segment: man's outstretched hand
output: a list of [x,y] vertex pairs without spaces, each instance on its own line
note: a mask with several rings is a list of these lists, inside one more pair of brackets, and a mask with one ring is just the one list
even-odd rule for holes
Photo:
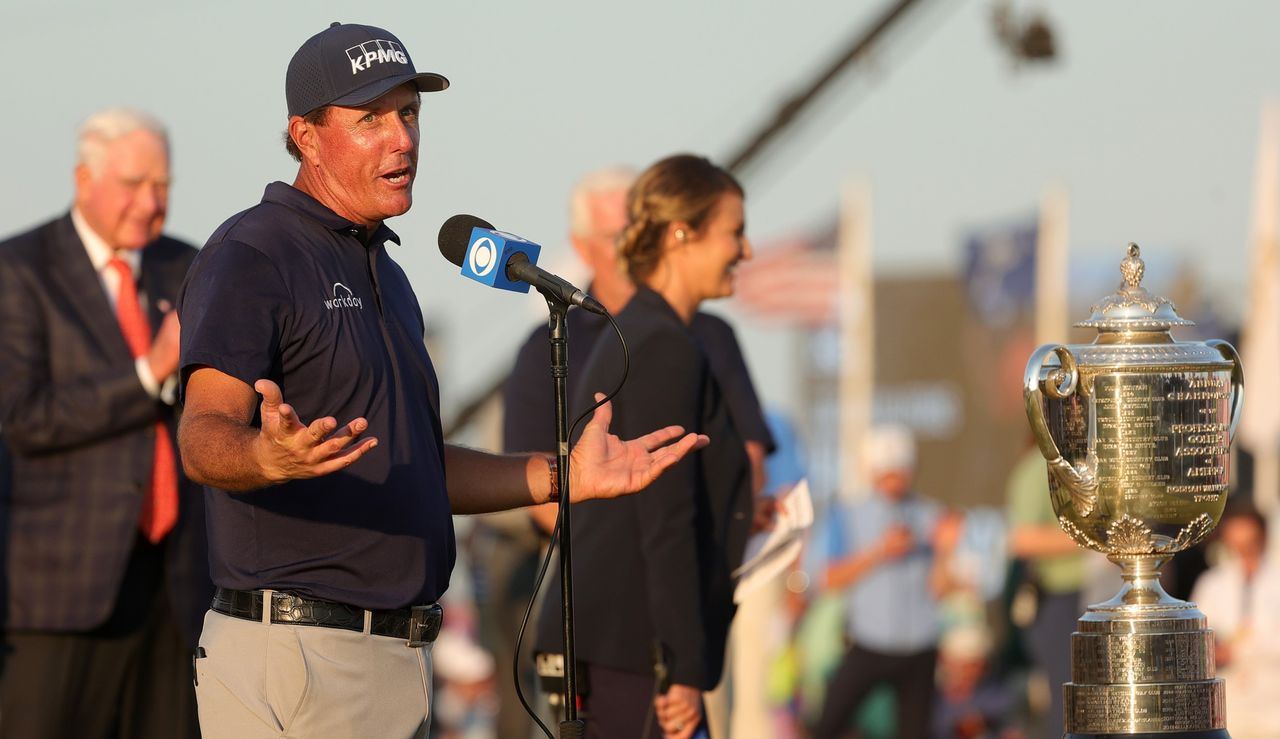
[[373,437],[362,439],[352,446],[356,438],[367,429],[368,423],[365,418],[357,418],[339,427],[337,420],[330,416],[305,424],[300,420],[292,406],[284,402],[280,388],[271,380],[259,379],[253,387],[263,397],[260,406],[261,430],[254,449],[265,478],[274,482],[323,476],[347,467],[377,445],[378,441]]
[[[603,403],[594,413],[571,452],[571,489],[574,502],[592,499],[616,497],[636,492],[648,486],[667,469],[678,462],[689,452],[706,446],[710,440],[706,435],[685,433],[683,428],[675,425],[662,428],[635,439],[625,441],[609,433],[608,428],[612,418],[612,403]],[[596,402],[604,398],[603,394],[595,393]]]

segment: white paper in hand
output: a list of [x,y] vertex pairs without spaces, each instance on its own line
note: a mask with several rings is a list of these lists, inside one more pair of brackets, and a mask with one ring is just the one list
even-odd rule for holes
[[749,594],[788,569],[798,558],[814,519],[814,513],[807,480],[802,480],[785,496],[779,499],[775,524],[772,531],[755,535],[748,541],[743,564],[731,574],[738,579],[733,601],[739,605]]

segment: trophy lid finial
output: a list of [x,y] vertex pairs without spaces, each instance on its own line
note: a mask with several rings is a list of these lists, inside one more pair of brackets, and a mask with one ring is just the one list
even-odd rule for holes
[[1127,256],[1121,263],[1121,271],[1124,281],[1120,288],[1138,288],[1145,273],[1145,265],[1140,256],[1140,248],[1136,243],[1130,242],[1127,249]]
[[1151,331],[1166,331],[1173,326],[1193,326],[1194,323],[1178,316],[1175,305],[1166,298],[1153,295],[1140,285],[1146,269],[1144,262],[1140,257],[1140,248],[1136,243],[1130,242],[1120,266],[1123,281],[1116,291],[1090,307],[1092,314],[1088,320],[1076,323],[1076,327],[1095,328],[1102,332]]

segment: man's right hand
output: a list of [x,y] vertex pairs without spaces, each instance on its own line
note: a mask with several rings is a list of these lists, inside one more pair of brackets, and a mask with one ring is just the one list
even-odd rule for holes
[[254,447],[254,453],[265,477],[274,483],[326,475],[347,467],[377,445],[378,441],[373,437],[363,439],[353,446],[352,442],[368,428],[368,421],[363,418],[357,418],[339,427],[337,420],[330,416],[305,424],[300,420],[292,406],[284,402],[280,388],[271,380],[259,379],[253,387],[263,397],[260,406],[261,431]]
[[910,531],[906,526],[896,525],[891,528],[880,538],[879,551],[883,561],[890,561],[898,559],[904,556],[914,548],[914,540]]
[[147,361],[153,376],[158,383],[162,383],[177,371],[179,362],[180,342],[180,328],[177,311],[169,311],[164,317],[161,326],[152,340],[151,347],[147,354]]
[[[356,440],[369,424],[360,417],[340,427],[332,417],[321,418],[307,425],[300,421],[294,409],[283,401],[279,387],[273,382],[259,379],[253,386],[208,366],[196,368],[187,379],[184,410],[179,422],[179,445],[184,468],[189,478],[197,483],[233,492],[256,490],[292,479],[311,478],[335,472],[352,464],[378,443],[376,437]],[[254,426],[255,406],[261,422]]]

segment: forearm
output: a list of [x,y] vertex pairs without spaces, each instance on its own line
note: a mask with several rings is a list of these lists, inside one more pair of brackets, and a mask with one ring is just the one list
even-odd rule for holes
[[179,425],[178,440],[184,469],[188,477],[195,482],[233,492],[242,492],[264,488],[282,481],[270,478],[261,462],[259,446],[261,442],[259,431],[218,413],[188,414],[183,415]]
[[554,530],[559,512],[557,503],[544,503],[546,504],[536,505],[529,509],[529,514],[533,523],[544,536],[550,536]]
[[760,497],[764,492],[768,484],[765,463],[767,454],[764,444],[758,441],[747,440],[745,444],[746,451],[750,466],[751,476],[751,489],[754,497]]
[[471,514],[486,513],[544,503],[550,500],[552,491],[549,456],[541,454],[500,455],[447,444],[445,450],[446,477],[451,510],[456,514]]
[[882,561],[877,549],[866,549],[827,566],[823,572],[822,579],[822,586],[827,589],[839,589],[852,585],[878,566]]
[[932,595],[936,598],[941,598],[959,588],[962,583],[954,574],[953,560],[949,552],[938,552],[935,557],[929,575],[929,588]]

